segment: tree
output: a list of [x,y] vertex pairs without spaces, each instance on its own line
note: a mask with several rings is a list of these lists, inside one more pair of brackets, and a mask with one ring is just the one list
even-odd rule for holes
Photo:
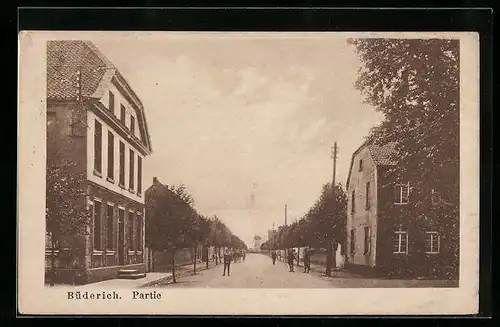
[[186,204],[192,208],[194,207],[194,197],[187,191],[187,187],[183,184],[179,184],[181,185],[174,185],[168,186],[169,190],[171,191],[180,197]]
[[[384,115],[384,121],[372,130],[368,140],[379,144],[396,143],[395,152],[392,158],[396,165],[386,174],[394,179],[404,181],[412,180],[412,216],[424,218],[429,216],[429,195],[437,193],[446,205],[440,217],[450,225],[450,230],[458,231],[459,203],[459,91],[459,40],[431,39],[354,39],[349,41],[355,48],[359,56],[361,64],[355,86],[361,91],[367,102]],[[458,232],[453,232],[456,246],[458,248]]]
[[86,173],[77,173],[72,169],[77,165],[74,162],[66,161],[57,165],[49,163],[47,168],[46,183],[46,229],[50,236],[51,242],[51,268],[52,274],[51,283],[53,286],[55,274],[55,251],[60,249],[61,241],[72,238],[71,249],[72,253],[71,257],[79,259],[83,255],[84,247],[82,240],[78,240],[78,236],[88,235],[88,227],[91,222],[91,212],[87,210],[85,202],[86,198]]
[[172,258],[172,270],[173,282],[176,283],[175,268],[175,256],[177,250],[192,245],[193,236],[196,224],[197,216],[192,207],[180,196],[164,185],[153,185],[146,193],[146,199],[145,203],[147,220],[146,223],[146,241],[149,247],[156,251],[160,251],[167,250],[171,252]]
[[[323,186],[321,194],[314,206],[310,210],[307,215],[308,223],[308,228],[312,230],[312,233],[318,242],[327,249],[327,256],[326,275],[330,277],[332,266],[335,267],[335,257],[332,252],[336,247],[336,241],[332,249],[332,239],[341,242],[345,237],[345,228],[347,217],[347,196],[339,183],[334,188],[328,183]],[[334,194],[331,193],[333,189]]]

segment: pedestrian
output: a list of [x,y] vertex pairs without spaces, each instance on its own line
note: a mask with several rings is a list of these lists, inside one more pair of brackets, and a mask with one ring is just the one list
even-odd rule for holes
[[243,250],[243,263],[245,261],[246,257],[246,252],[247,251]]
[[288,256],[287,260],[288,259],[289,268],[289,272],[294,272],[294,267],[295,253],[295,249],[293,249],[293,250],[289,252]]
[[226,270],[227,268],[227,275],[230,276],[230,267],[232,259],[232,255],[230,250],[226,248],[224,252],[224,266],[223,275],[221,276],[225,276]]
[[276,251],[272,251],[272,254],[271,254],[273,265],[275,265],[276,259],[277,256]]
[[309,249],[310,248],[306,248],[304,252],[304,260],[303,258],[304,266],[304,273],[308,273],[310,272],[310,268],[311,252]]

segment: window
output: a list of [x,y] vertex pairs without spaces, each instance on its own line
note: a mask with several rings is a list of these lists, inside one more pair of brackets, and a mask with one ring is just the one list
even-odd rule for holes
[[134,249],[134,241],[133,243],[134,237],[133,239],[134,233],[134,214],[133,212],[129,212],[128,227],[128,249],[131,251],[135,250]]
[[130,130],[133,135],[135,135],[135,117],[133,116],[129,117],[131,118],[130,125]]
[[129,173],[129,189],[132,190],[134,189],[134,159],[135,155],[133,150],[131,148],[130,150],[130,154],[129,158],[130,162]]
[[96,120],[95,119],[94,150],[94,172],[98,173],[100,175],[102,172],[102,124]]
[[121,104],[120,107],[120,120],[125,126],[126,120],[125,122],[126,116],[126,110],[123,104]]
[[114,180],[114,136],[112,132],[108,131],[108,155],[107,170],[108,178],[112,183]]
[[107,234],[106,243],[106,247],[109,251],[114,249],[113,234],[113,219],[114,209],[113,205],[109,204],[108,203],[107,210],[107,217],[106,230]]
[[362,171],[363,169],[363,161],[361,158],[359,161],[359,171]]
[[119,161],[120,159],[119,166],[119,185],[123,187],[125,187],[125,146],[123,142],[121,140],[119,143]]
[[110,90],[109,95],[109,104],[108,109],[112,112],[114,113],[114,109],[115,101],[114,95]]
[[370,201],[370,182],[368,182],[366,183],[366,187],[365,204],[365,208],[368,209],[369,209],[371,204]]
[[137,214],[136,219],[137,217],[136,224],[136,245],[135,249],[141,251],[142,249],[142,216],[139,214]]
[[96,201],[94,203],[93,224],[93,246],[95,250],[102,250],[101,235],[101,203]]
[[139,155],[138,157],[138,161],[137,162],[138,166],[137,187],[137,191],[139,195],[141,194],[142,190],[142,159]]
[[440,236],[438,232],[436,231],[426,231],[426,240],[425,238],[426,253],[433,254],[439,253],[440,251]]
[[351,208],[351,213],[354,214],[355,212],[355,191],[352,191],[352,195]]
[[370,228],[368,227],[364,227],[364,254],[366,254],[370,253],[371,248],[370,247]]
[[409,201],[410,186],[408,182],[407,184],[399,184],[395,186],[395,204],[407,204],[410,202]]
[[352,229],[350,233],[350,253],[353,254],[355,253],[355,229]]
[[408,253],[408,233],[401,227],[400,226],[399,230],[395,231],[394,237],[394,253]]

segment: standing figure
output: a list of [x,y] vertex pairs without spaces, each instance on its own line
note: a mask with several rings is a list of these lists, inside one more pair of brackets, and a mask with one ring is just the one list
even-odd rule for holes
[[311,250],[310,252],[309,248],[305,248],[303,261],[304,263],[304,273],[308,273],[310,272],[311,254]]
[[243,263],[245,261],[246,257],[246,252],[247,251],[243,250]]
[[289,270],[290,272],[294,272],[294,262],[296,254],[295,253],[295,249],[293,249],[293,250],[289,252],[288,257]]
[[272,259],[273,265],[275,265],[276,259],[277,256],[276,251],[272,251],[271,255]]
[[223,275],[221,276],[225,276],[226,270],[227,268],[227,275],[230,276],[230,267],[232,259],[232,255],[229,249],[225,249],[224,254],[224,268]]

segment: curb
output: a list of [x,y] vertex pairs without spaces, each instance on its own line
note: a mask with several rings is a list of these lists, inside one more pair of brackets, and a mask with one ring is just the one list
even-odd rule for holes
[[[146,283],[138,287],[139,288],[157,287],[161,284],[163,285],[167,285],[172,283],[173,277],[171,273],[169,276],[164,277],[157,280]],[[175,275],[176,279],[192,275],[194,274],[193,268],[189,268],[189,269],[183,271],[177,272],[177,270]],[[204,267],[197,267],[196,272],[197,273],[201,271],[207,270],[206,266],[202,266]],[[210,267],[207,269],[210,269],[217,266],[212,266],[214,267]],[[183,267],[185,266],[181,266],[179,267]]]

